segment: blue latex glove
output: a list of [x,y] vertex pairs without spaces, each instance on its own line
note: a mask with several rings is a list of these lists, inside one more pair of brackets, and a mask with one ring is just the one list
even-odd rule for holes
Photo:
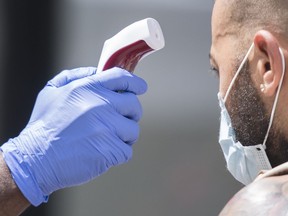
[[30,121],[18,137],[11,139],[1,147],[6,162],[17,185],[27,199],[35,206],[47,201],[50,194],[59,189],[81,184],[91,180],[108,170],[112,166],[124,163],[132,157],[132,144],[137,140],[139,133],[139,127],[137,123],[140,119],[142,114],[141,105],[136,95],[145,93],[147,86],[144,80],[122,69],[115,68],[96,75],[96,68],[80,68],[69,71],[64,71],[48,82],[45,88],[39,93]]

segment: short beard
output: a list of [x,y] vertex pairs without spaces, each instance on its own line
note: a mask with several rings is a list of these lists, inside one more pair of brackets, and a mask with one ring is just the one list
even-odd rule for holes
[[[229,113],[231,117],[232,125],[235,131],[236,139],[242,143],[242,145],[247,146],[255,145],[259,144],[263,144],[264,139],[268,128],[271,112],[266,110],[263,102],[257,89],[253,83],[248,63],[246,63],[237,78],[228,97],[228,101],[227,108]],[[288,157],[287,146],[288,148],[288,142],[284,135],[277,131],[272,125],[266,144],[266,152],[272,167],[274,167],[287,161]]]

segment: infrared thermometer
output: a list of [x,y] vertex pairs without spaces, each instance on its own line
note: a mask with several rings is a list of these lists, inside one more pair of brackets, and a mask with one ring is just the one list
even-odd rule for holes
[[123,29],[118,33],[111,38],[105,41],[101,54],[97,69],[97,73],[104,71],[113,67],[119,67],[133,73],[137,63],[145,57],[154,52],[161,49],[165,46],[165,42],[163,34],[161,28],[159,24],[155,19],[151,18],[147,18],[136,22],[130,25]]

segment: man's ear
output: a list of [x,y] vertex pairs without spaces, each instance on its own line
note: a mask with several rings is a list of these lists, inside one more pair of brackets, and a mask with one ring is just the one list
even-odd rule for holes
[[263,94],[268,97],[275,95],[280,82],[283,70],[282,60],[277,39],[269,32],[264,30],[261,30],[256,33],[254,38],[255,52],[257,60],[257,74],[258,72],[262,82],[259,86]]

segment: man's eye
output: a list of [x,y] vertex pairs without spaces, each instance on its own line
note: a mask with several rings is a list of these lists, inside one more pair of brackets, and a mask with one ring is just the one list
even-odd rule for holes
[[212,74],[217,76],[218,77],[219,77],[219,73],[218,69],[212,66],[211,65],[210,70],[212,73]]

